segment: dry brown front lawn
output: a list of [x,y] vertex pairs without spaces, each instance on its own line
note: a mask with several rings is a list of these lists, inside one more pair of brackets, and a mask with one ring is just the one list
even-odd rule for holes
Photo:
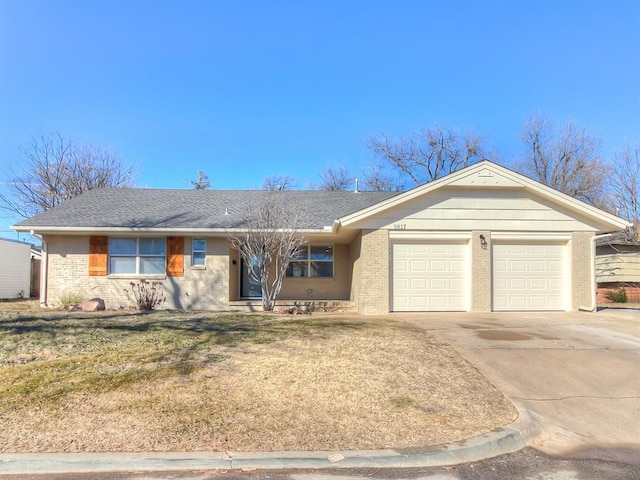
[[112,312],[85,314],[9,308],[3,303],[0,308],[0,452],[134,451],[220,451],[334,450],[420,447],[465,439],[507,424],[517,416],[513,407],[495,388],[451,348],[424,332],[390,320],[369,320],[361,317],[283,316],[170,312],[139,314]]

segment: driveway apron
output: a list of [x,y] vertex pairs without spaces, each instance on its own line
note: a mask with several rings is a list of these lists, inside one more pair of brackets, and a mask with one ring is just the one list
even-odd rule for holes
[[464,357],[478,369],[515,404],[528,410],[536,422],[540,434],[531,440],[531,445],[549,454],[583,456],[613,460],[634,460],[640,465],[640,310],[605,310],[592,313],[557,313],[419,314],[397,315],[400,319],[425,329],[449,343]]

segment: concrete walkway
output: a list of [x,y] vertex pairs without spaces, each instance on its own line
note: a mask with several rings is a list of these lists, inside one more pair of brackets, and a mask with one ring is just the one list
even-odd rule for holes
[[605,310],[597,313],[517,314],[405,314],[397,316],[400,320],[426,329],[449,343],[511,399],[521,413],[519,419],[512,425],[460,443],[412,450],[322,452],[144,453],[22,454],[0,454],[0,475],[95,472],[313,468],[393,468],[443,466],[475,461],[516,451],[528,444],[549,454],[605,459],[640,465],[640,311]]
[[443,314],[413,315],[402,317],[406,321],[426,329],[445,340],[474,365],[520,409],[528,411],[536,423],[539,434],[529,440],[528,444],[548,454],[640,462],[640,310],[606,309],[595,313],[565,313]]

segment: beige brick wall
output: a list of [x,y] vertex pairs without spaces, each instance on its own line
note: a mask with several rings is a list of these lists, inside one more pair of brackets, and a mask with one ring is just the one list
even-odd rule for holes
[[[492,266],[491,243],[491,231],[473,231],[471,243],[471,274],[470,293],[471,299],[470,311],[475,312],[490,312],[492,309]],[[484,235],[486,243],[484,247],[479,235]]]
[[352,273],[351,278],[350,301],[354,302],[357,309],[357,303],[359,299],[359,294],[361,286],[361,275],[362,269],[361,250],[362,234],[359,232],[349,246],[350,256],[350,262]]
[[360,287],[357,300],[357,310],[363,314],[377,314],[388,313],[390,308],[389,299],[390,251],[390,246],[388,230],[364,230],[361,237],[360,264]]
[[[97,297],[104,299],[107,309],[125,308],[133,303],[123,290],[130,287],[130,282],[137,281],[142,277],[131,276],[125,277],[99,276],[88,276],[89,236],[54,236],[50,235],[45,237],[48,252],[47,306],[58,307],[61,294],[78,293],[85,299]],[[168,301],[161,308],[174,308],[216,310],[228,308],[229,292],[229,249],[226,239],[207,238],[207,252],[205,268],[191,266],[191,237],[185,237],[184,277],[163,277],[158,279],[162,284]]]
[[568,305],[568,309],[575,311],[582,307],[588,307],[592,306],[592,296],[595,288],[592,267],[591,265],[593,253],[591,248],[592,242],[593,232],[573,232],[571,240],[571,262],[572,266],[571,271],[572,305]]

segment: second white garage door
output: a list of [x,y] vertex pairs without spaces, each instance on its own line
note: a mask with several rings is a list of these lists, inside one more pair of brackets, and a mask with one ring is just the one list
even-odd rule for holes
[[566,310],[566,305],[566,244],[557,244],[545,243],[531,244],[520,243],[516,244],[493,244],[493,311],[505,311]]
[[467,243],[432,243],[417,242],[413,243],[393,243],[393,301],[392,310],[397,311],[467,311],[467,263],[468,248]]

